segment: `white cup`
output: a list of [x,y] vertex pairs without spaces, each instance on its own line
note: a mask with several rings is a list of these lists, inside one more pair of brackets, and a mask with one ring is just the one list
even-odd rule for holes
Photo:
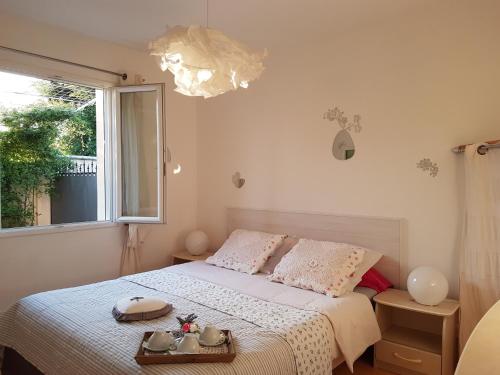
[[200,351],[200,346],[198,342],[198,340],[195,334],[191,333],[185,333],[184,336],[180,342],[177,347],[177,351],[184,353],[194,354],[198,354]]
[[221,337],[221,331],[215,327],[210,325],[207,325],[204,329],[202,333],[200,335],[200,340],[203,344],[212,345],[216,344],[220,339]]
[[148,349],[157,350],[166,350],[170,348],[175,342],[173,335],[169,332],[161,331],[155,331],[150,337],[147,343]]

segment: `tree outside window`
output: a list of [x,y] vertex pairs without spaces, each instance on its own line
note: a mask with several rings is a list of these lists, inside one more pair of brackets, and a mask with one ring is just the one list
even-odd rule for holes
[[72,156],[96,156],[96,113],[95,90],[89,88],[56,81],[47,81],[39,80],[33,85],[39,98],[35,103],[17,108],[0,110],[0,198],[1,228],[23,227],[36,225],[38,213],[36,205],[37,197],[48,194],[52,199],[57,198],[55,188],[57,179],[66,171],[73,168]]

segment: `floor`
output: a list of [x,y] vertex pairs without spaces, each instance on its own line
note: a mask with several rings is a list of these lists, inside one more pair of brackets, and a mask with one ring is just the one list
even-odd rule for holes
[[[375,369],[372,365],[365,362],[359,359],[355,364],[354,369],[354,375],[394,375],[393,373],[378,369]],[[334,369],[333,374],[336,375],[352,375],[345,363]]]

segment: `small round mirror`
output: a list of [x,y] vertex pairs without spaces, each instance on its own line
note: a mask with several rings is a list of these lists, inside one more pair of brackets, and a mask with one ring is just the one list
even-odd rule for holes
[[334,140],[332,148],[332,153],[335,158],[339,160],[345,160],[349,159],[353,157],[355,153],[355,146],[352,138],[350,134],[347,130],[340,130],[337,134]]

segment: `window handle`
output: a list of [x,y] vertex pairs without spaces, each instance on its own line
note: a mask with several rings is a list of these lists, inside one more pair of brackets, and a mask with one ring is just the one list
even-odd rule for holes
[[412,359],[401,356],[399,353],[395,352],[393,352],[393,356],[396,358],[412,363],[417,364],[421,364],[422,362],[422,360],[420,359]]

